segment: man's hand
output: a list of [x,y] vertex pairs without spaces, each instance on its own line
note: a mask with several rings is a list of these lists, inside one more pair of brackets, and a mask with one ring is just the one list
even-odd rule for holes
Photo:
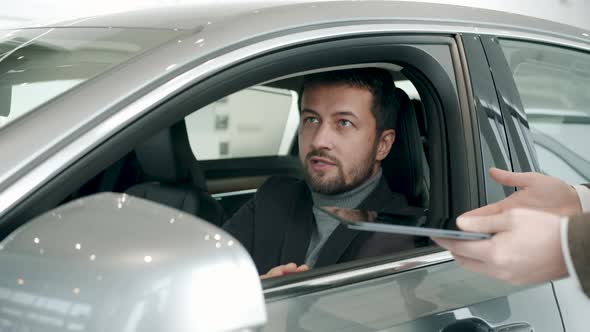
[[524,208],[537,209],[558,215],[569,216],[582,213],[580,202],[577,193],[574,188],[557,178],[531,172],[527,173],[518,173],[491,168],[490,173],[491,177],[497,182],[505,186],[517,187],[520,189],[508,197],[498,202],[467,212],[462,216],[483,216],[499,214],[515,208]]
[[437,238],[432,238],[435,242],[452,253],[458,263],[466,269],[515,284],[527,284],[544,282],[567,276],[567,271],[562,254],[560,232],[561,216],[544,212],[525,209],[513,209],[493,216],[462,216],[456,221],[459,228],[466,231],[489,233],[495,234],[491,239],[478,241],[452,240]]
[[308,271],[309,267],[305,264],[298,266],[294,263],[288,263],[288,264],[275,267],[270,270],[265,274],[260,276],[261,279],[265,279],[282,276],[293,273]]

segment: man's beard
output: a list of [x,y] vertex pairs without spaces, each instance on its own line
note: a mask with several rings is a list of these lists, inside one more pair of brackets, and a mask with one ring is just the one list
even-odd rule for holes
[[[306,182],[314,192],[331,195],[339,194],[350,190],[358,186],[363,183],[372,176],[373,171],[376,159],[377,149],[377,144],[374,144],[372,151],[367,158],[351,169],[350,182],[346,183],[344,172],[341,162],[337,159],[331,156],[323,150],[313,150],[309,152],[305,158],[304,165],[304,173]],[[334,163],[337,170],[337,176],[328,178],[324,178],[325,172],[317,172],[316,175],[312,175],[309,169],[309,160],[313,157],[320,157],[328,159]]]

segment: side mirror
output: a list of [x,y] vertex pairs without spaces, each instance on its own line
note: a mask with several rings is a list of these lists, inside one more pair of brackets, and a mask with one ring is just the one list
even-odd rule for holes
[[258,273],[248,253],[236,240],[222,230],[193,216],[159,204],[124,194],[102,193],[73,201],[34,219],[18,229],[0,243],[0,299],[4,312],[14,313],[2,315],[2,326],[9,330],[32,330],[55,331],[71,330],[90,331],[215,331],[258,330],[266,321],[265,303]]

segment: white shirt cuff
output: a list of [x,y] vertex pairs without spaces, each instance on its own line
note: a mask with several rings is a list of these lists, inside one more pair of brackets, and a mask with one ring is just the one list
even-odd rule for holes
[[573,185],[573,187],[576,191],[578,195],[582,209],[583,213],[585,213],[590,212],[590,188],[587,187],[583,185]]
[[568,273],[571,279],[574,280],[575,284],[581,289],[581,284],[573,263],[568,243],[568,235],[569,217],[563,217],[561,221],[560,230],[561,245],[562,253]]

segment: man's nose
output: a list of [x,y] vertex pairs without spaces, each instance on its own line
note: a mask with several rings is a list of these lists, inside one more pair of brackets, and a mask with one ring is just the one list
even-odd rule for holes
[[312,144],[315,149],[325,149],[329,150],[333,149],[334,145],[333,146],[334,140],[333,133],[329,125],[324,123],[319,126],[316,131],[313,137]]

